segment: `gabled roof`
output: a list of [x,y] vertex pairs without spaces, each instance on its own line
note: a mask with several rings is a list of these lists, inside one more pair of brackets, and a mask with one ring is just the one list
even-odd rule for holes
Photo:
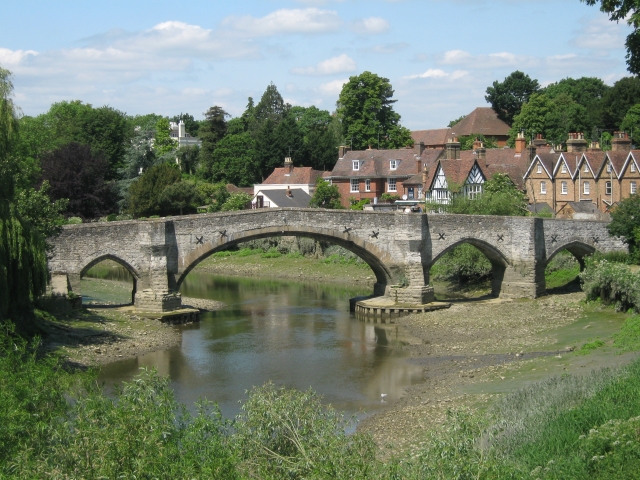
[[627,159],[620,170],[620,177],[628,169],[629,169],[631,164],[635,162],[636,168],[636,172],[640,172],[640,150],[633,150],[629,152]]
[[458,136],[466,136],[474,134],[481,134],[487,137],[496,136],[509,136],[510,126],[498,118],[497,114],[491,107],[478,107],[451,128],[451,132]]
[[423,142],[425,146],[430,146],[445,145],[450,135],[451,129],[449,128],[440,129],[420,130],[411,132],[412,138],[416,144]]
[[238,187],[232,184],[228,184],[227,183],[226,188],[229,193],[240,193],[238,192],[246,193],[250,195],[253,195],[254,191],[254,187]]
[[567,169],[567,172],[572,178],[576,168],[577,161],[574,157],[574,162],[571,162],[572,156],[575,154],[567,154],[567,152],[561,152],[555,164],[553,172],[554,177],[558,173],[560,169],[562,164],[566,165]]
[[484,167],[478,163],[474,157],[469,156],[465,156],[465,158],[455,159],[442,159],[437,162],[432,169],[429,169],[426,185],[428,190],[432,189],[433,182],[440,167],[441,167],[449,184],[454,183],[460,185],[464,185],[468,177],[474,166],[477,164],[486,180],[489,176]]
[[[384,150],[369,149],[361,151],[350,151],[338,160],[331,173],[330,177],[363,177],[370,178],[393,177],[410,177],[421,171],[425,163],[430,164],[442,153],[442,149],[435,149],[425,150],[420,158],[416,156],[413,149],[406,149]],[[400,160],[395,170],[390,169],[390,160]],[[353,161],[360,161],[358,170],[353,169]]]
[[[619,151],[606,151],[606,157],[611,161],[613,177],[620,178],[624,165],[626,161],[629,156],[629,152]],[[607,163],[604,158],[602,162],[596,171],[596,175],[598,178],[602,175],[610,175],[606,171],[605,165],[606,166]]]
[[311,167],[293,167],[293,170],[290,175],[287,175],[288,169],[287,167],[281,167],[279,168],[275,168],[273,172],[261,183],[264,184],[311,185],[315,185],[317,178],[323,175],[322,171],[312,169]]
[[606,152],[584,152],[580,157],[576,166],[576,169],[574,173],[574,179],[580,175],[584,165],[587,165],[593,177],[596,178],[596,168],[593,168],[592,164],[599,168],[602,165],[606,157]]
[[553,178],[554,167],[559,158],[559,154],[553,153],[545,153],[537,153],[533,160],[523,176],[523,178],[528,177],[531,171],[535,165],[540,164],[543,168],[547,174],[550,179]]
[[272,190],[257,191],[262,196],[280,207],[307,208],[311,199],[311,196],[301,189],[291,189],[292,196],[290,197],[286,196],[287,189],[276,189]]

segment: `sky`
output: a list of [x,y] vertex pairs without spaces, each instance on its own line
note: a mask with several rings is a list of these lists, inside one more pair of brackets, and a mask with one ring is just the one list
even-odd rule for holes
[[631,29],[624,23],[616,24],[600,11],[577,0],[199,0],[182,1],[149,0],[26,0],[4,3],[0,15],[0,66],[13,72],[14,100],[26,116],[45,113],[53,102],[76,99],[97,106],[107,105],[132,115],[154,113],[169,116],[187,112],[199,120],[210,106],[219,105],[234,117],[243,113],[249,96],[257,102],[271,81],[288,103],[333,111],[342,86],[350,77],[368,70],[390,80],[394,89],[395,109],[401,116],[401,124],[413,130],[447,127],[448,122],[487,104],[484,98],[488,86],[520,69],[544,85],[568,77],[597,76],[610,85],[626,75],[624,41]]

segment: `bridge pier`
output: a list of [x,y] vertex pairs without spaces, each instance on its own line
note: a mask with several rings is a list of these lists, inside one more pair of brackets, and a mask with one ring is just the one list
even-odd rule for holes
[[495,275],[501,273],[494,268],[493,273],[492,288],[493,294],[502,298],[536,298],[546,293],[545,287],[544,264],[540,261],[535,262],[522,262],[514,265],[510,265],[503,269],[501,278]]

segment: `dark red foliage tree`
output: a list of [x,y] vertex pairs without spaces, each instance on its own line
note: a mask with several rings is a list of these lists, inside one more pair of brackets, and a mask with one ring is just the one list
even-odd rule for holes
[[65,215],[70,216],[76,216],[85,219],[94,219],[116,211],[117,199],[115,192],[111,184],[104,182],[109,170],[109,164],[106,158],[101,154],[92,154],[90,146],[72,142],[44,155],[41,161],[42,180],[48,180],[50,185],[49,194],[52,201],[68,197],[69,202]]

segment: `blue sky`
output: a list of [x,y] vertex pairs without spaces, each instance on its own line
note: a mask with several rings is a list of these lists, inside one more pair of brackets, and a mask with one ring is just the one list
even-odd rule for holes
[[611,84],[626,74],[624,42],[630,27],[610,22],[605,14],[576,0],[451,0],[301,0],[171,1],[158,0],[62,1],[25,0],[3,3],[0,19],[0,65],[14,72],[15,100],[27,116],[45,112],[54,101],[78,99],[99,107],[106,104],[133,115],[153,112],[167,116],[187,111],[199,119],[210,106],[220,105],[233,116],[241,115],[250,95],[257,101],[269,83],[274,82],[288,103],[333,110],[342,84],[351,76],[369,70],[390,80],[395,90],[395,110],[402,115],[402,124],[413,130],[444,127],[451,120],[486,104],[484,97],[487,86],[519,68],[544,84],[567,77],[596,76]]

